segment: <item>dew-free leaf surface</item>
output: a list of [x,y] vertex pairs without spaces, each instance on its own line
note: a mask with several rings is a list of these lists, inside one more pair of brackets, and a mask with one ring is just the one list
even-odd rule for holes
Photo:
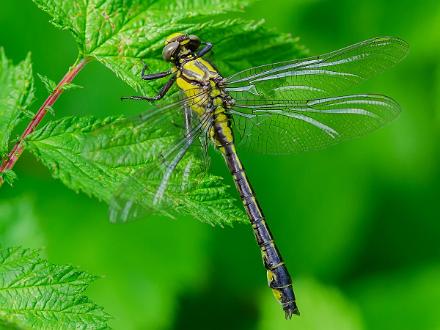
[[23,61],[14,66],[6,56],[3,48],[0,48],[0,156],[6,153],[11,134],[13,130],[25,113],[28,107],[32,101],[34,96],[33,89],[33,81],[31,59],[30,54]]
[[[174,132],[155,125],[134,126],[133,121],[114,118],[100,120],[90,117],[85,118],[68,118],[50,123],[30,136],[27,141],[28,147],[50,170],[52,174],[73,190],[80,191],[109,203],[117,192],[120,186],[143,168],[147,169],[153,163],[158,161],[164,148],[175,139]],[[173,215],[181,213],[189,214],[200,221],[219,225],[245,221],[245,215],[241,208],[229,194],[228,188],[222,178],[195,170],[190,174],[189,181],[197,181],[191,188],[180,191],[169,190],[166,196],[168,208],[153,210],[164,215]],[[149,180],[136,180],[146,195],[135,195],[137,203],[146,207],[150,207],[148,198],[142,198],[154,193],[160,181],[161,177],[150,177]],[[193,168],[197,169],[196,163],[201,161],[191,155],[176,168],[176,176],[183,173],[189,161],[195,162]]]
[[18,248],[6,248],[0,250],[0,322],[20,329],[106,329],[109,317],[100,307],[88,299],[83,293],[91,282],[95,280],[94,276],[78,270],[71,266],[54,265],[41,258],[37,250]]

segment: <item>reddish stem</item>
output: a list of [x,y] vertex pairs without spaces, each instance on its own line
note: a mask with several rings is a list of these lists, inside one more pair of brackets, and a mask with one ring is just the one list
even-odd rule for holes
[[[7,156],[0,167],[0,174],[12,169],[22,153],[24,148],[24,141],[27,136],[33,132],[40,123],[48,111],[48,110],[57,100],[64,90],[64,87],[68,84],[74,79],[87,63],[89,59],[82,59],[70,69],[45,101],[26,128],[17,142]],[[0,188],[4,181],[0,175]]]

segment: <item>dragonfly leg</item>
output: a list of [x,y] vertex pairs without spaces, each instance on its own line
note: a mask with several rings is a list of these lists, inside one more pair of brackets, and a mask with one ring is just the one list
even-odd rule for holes
[[174,83],[176,81],[176,77],[174,75],[161,89],[157,95],[153,97],[141,96],[135,96],[121,97],[121,100],[131,99],[132,100],[139,100],[152,101],[156,101],[162,99],[166,94]]
[[162,78],[167,76],[171,74],[172,73],[170,70],[162,72],[150,74],[145,74],[145,72],[148,67],[148,65],[144,63],[143,70],[142,68],[141,74],[141,78],[144,80],[153,80]]
[[205,55],[210,51],[211,51],[212,47],[213,47],[212,43],[208,42],[204,42],[206,43],[202,43],[205,45],[203,49],[199,51],[196,55],[197,59],[199,57],[201,57]]

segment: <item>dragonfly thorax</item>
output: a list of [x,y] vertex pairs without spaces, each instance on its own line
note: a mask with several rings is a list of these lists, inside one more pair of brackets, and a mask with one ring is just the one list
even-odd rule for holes
[[207,61],[199,57],[197,58],[188,60],[181,64],[175,66],[176,74],[177,77],[176,82],[178,86],[184,93],[188,101],[188,105],[194,113],[198,115],[199,119],[205,126],[214,145],[222,151],[221,146],[233,143],[233,136],[230,119],[228,111],[234,103],[233,99],[227,92],[225,88],[225,80],[213,66]]

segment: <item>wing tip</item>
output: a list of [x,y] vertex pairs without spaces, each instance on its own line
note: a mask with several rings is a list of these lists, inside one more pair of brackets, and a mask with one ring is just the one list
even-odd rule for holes
[[392,45],[394,50],[399,50],[399,53],[396,53],[396,58],[399,59],[395,62],[397,63],[401,61],[408,55],[410,50],[410,46],[408,42],[403,39],[399,37],[393,36],[384,36],[380,37],[377,37],[372,39],[375,43],[382,42]]

